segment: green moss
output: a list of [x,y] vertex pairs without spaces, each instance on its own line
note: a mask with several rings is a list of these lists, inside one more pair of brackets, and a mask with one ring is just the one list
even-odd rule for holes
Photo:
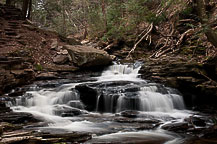
[[35,69],[38,71],[42,71],[43,69],[42,65],[39,63],[38,62],[35,66]]

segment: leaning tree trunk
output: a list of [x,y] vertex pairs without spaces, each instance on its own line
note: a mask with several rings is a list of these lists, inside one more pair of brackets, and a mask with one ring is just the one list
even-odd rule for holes
[[217,49],[217,35],[213,29],[211,27],[209,23],[208,17],[206,13],[206,9],[205,5],[204,0],[195,0],[192,2],[194,2],[196,10],[197,10],[198,16],[202,25],[204,25],[205,29],[205,34],[209,42],[211,42]]
[[27,19],[31,20],[31,16],[32,8],[32,0],[29,0],[28,13]]
[[11,5],[12,0],[6,0],[6,5]]
[[102,0],[101,5],[102,13],[104,18],[104,22],[105,32],[109,31],[108,30],[107,25],[107,18],[106,5],[105,0]]
[[62,20],[63,18],[62,25],[62,33],[65,37],[66,35],[66,20],[65,7],[65,0],[62,0]]
[[27,13],[28,12],[29,0],[23,0],[22,11],[22,15],[24,19],[26,19]]

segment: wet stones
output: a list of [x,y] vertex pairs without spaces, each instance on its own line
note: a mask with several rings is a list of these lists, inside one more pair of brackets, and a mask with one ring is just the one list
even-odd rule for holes
[[17,86],[30,83],[34,78],[35,76],[31,66],[31,60],[30,58],[20,57],[1,57],[0,60],[0,93],[8,91]]
[[[82,143],[86,141],[91,139],[91,135],[87,133],[75,133],[77,132],[71,133],[60,133],[46,132],[44,133],[42,132],[35,135],[38,137],[39,137],[43,138],[45,143],[52,143],[65,142],[78,143]],[[53,141],[54,140],[56,141]]]
[[114,120],[114,121],[122,123],[133,123],[148,124],[152,124],[159,125],[161,121],[156,119],[152,119],[138,118],[132,118],[120,117],[116,117]]
[[58,79],[57,73],[55,72],[41,72],[43,73],[39,73],[36,77],[37,80],[49,80]]
[[33,122],[39,122],[39,120],[32,116],[34,115],[27,113],[25,113],[10,112],[6,114],[4,113],[0,114],[0,119],[4,122],[6,122],[14,124],[19,124]]
[[71,117],[83,114],[86,112],[84,111],[83,111],[77,108],[67,107],[61,107],[61,108],[57,106],[55,107],[56,109],[54,111],[55,115],[58,115],[64,117]]
[[[140,89],[139,85],[135,84],[131,82],[123,81],[113,81],[109,82],[99,82],[93,83],[81,84],[76,86],[75,89],[79,92],[81,101],[83,102],[86,107],[84,108],[89,111],[93,111],[97,110],[99,112],[111,112],[113,113],[118,112],[129,109],[136,110],[140,109],[139,108],[139,103],[138,92]],[[122,103],[121,102],[122,100],[126,102]],[[120,99],[119,103],[118,99]]]
[[163,129],[170,131],[180,132],[185,131],[189,128],[188,123],[184,122],[180,122],[178,123],[171,123],[163,125],[162,128]]
[[201,127],[205,127],[206,125],[205,119],[204,121],[202,118],[193,116],[194,117],[190,117],[184,120],[190,123],[195,126]]
[[[6,106],[5,102],[0,99],[0,114],[3,113],[10,112],[12,110],[10,108]],[[0,120],[1,122],[1,117]]]
[[91,139],[91,135],[87,133],[68,133],[70,132],[64,133],[56,132],[56,133],[49,131],[51,132],[40,132],[26,131],[16,130],[18,131],[9,132],[5,132],[2,136],[2,140],[0,137],[0,143],[7,143],[31,144],[42,144],[61,143],[82,143],[90,139]]
[[129,118],[136,118],[139,114],[139,112],[138,111],[134,111],[126,110],[128,111],[124,111],[120,113],[121,115],[121,116]]
[[96,109],[96,105],[98,93],[97,90],[89,86],[84,84],[85,85],[78,85],[74,88],[79,91],[80,95],[80,97],[81,101],[85,104],[86,107],[84,108],[89,111],[94,111]]

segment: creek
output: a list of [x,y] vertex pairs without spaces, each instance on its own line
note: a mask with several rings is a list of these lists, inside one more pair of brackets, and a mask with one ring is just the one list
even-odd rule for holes
[[165,130],[168,125],[179,125],[175,131],[182,130],[182,127],[189,126],[186,121],[186,120],[197,113],[186,109],[182,96],[176,89],[171,88],[139,78],[139,70],[141,66],[139,63],[126,65],[115,64],[106,69],[100,76],[88,78],[83,77],[81,81],[72,81],[61,84],[57,84],[46,86],[31,85],[28,89],[25,94],[17,98],[16,101],[11,104],[11,108],[16,112],[25,112],[33,114],[36,118],[40,119],[45,123],[30,128],[40,131],[59,132],[63,133],[72,132],[91,133],[93,138],[85,143],[160,143],[173,144],[182,143],[189,137],[185,134],[182,134]]

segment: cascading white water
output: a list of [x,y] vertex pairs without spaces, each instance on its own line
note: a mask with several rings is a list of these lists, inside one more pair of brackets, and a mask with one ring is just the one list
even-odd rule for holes
[[98,79],[100,81],[116,81],[121,80],[134,81],[138,81],[142,80],[136,77],[138,77],[138,73],[141,67],[142,66],[126,65],[119,64],[115,64],[111,66],[107,69],[109,70],[104,71],[102,74]]
[[[135,67],[126,65],[121,65],[115,64],[117,65],[110,66],[107,70],[103,72],[101,78],[100,76],[98,80],[103,82],[104,81],[131,81],[133,86],[134,85],[139,85],[140,89],[136,94],[136,97],[134,91],[134,96],[126,96],[127,92],[123,91],[122,93],[122,88],[115,87],[113,88],[115,89],[117,88],[117,92],[112,94],[104,95],[105,102],[104,103],[105,107],[114,107],[109,105],[114,104],[114,100],[113,96],[118,94],[119,96],[117,100],[116,112],[119,112],[125,110],[129,110],[134,109],[142,111],[154,111],[167,112],[171,111],[175,109],[183,109],[185,108],[184,103],[182,96],[181,96],[177,94],[171,89],[161,86],[161,89],[159,89],[157,84],[151,83],[153,84],[149,84],[144,80],[138,78],[139,74],[140,66]],[[99,105],[99,99],[98,97],[97,106]],[[165,93],[161,93],[162,90]],[[106,110],[108,112],[112,112],[107,110]]]
[[[92,84],[94,90],[96,90],[98,95],[96,97],[95,107],[97,112],[110,113],[118,113],[122,111],[129,110],[136,110],[145,112],[150,113],[159,113],[162,115],[168,115],[168,113],[176,114],[176,109],[184,109],[184,103],[182,97],[175,92],[171,89],[158,84],[148,82],[139,78],[139,73],[140,66],[115,64],[104,71],[100,77],[94,82],[84,82],[81,84]],[[75,88],[82,83],[72,83],[70,84],[64,84],[58,87],[52,88],[44,88],[40,90],[31,88],[28,92],[16,100],[16,104],[12,108],[14,111],[31,113],[36,116],[41,118],[49,123],[49,128],[61,129],[73,131],[92,132],[98,132],[107,131],[109,123],[107,121],[102,123],[100,122],[87,121],[87,119],[83,119],[80,117],[76,120],[72,121],[73,117],[77,115],[90,113],[88,114],[92,115],[92,112],[88,112],[85,110],[87,105],[85,105],[80,96],[82,94]],[[87,92],[86,99],[90,100]],[[98,116],[99,114],[93,113],[95,114]]]
[[[75,87],[75,84],[68,84],[62,86],[57,89],[60,91],[55,91],[55,89],[44,89],[36,91],[30,91],[26,92],[26,94],[16,99],[16,106],[12,108],[17,111],[28,112],[32,113],[38,116],[44,116],[51,117],[57,115],[61,116],[62,115],[66,113],[70,113],[72,111],[76,109],[80,109],[82,110],[85,108],[80,100],[79,95],[77,92],[70,90]],[[49,118],[47,119],[51,119],[53,118]]]
[[[126,110],[154,111],[167,112],[171,111],[175,109],[184,109],[184,103],[182,97],[174,92],[172,89],[166,88],[157,84],[153,83],[148,83],[140,78],[138,78],[141,65],[126,65],[116,64],[111,66],[106,70],[102,74],[95,83],[105,83],[100,88],[103,94],[97,95],[96,110],[100,110],[99,106],[103,105],[101,112],[118,112]],[[30,111],[35,111],[46,114],[55,115],[65,115],[65,113],[68,113],[76,108],[79,109],[85,109],[85,107],[81,101],[79,95],[77,91],[73,90],[77,84],[76,83],[72,84],[63,85],[56,89],[44,89],[37,91],[29,91],[23,96],[18,99],[16,105],[20,107],[15,109],[24,109]],[[105,82],[110,82],[110,86]]]

